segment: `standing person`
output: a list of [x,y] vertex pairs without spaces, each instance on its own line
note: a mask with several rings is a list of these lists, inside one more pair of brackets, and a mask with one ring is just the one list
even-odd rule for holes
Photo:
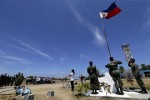
[[[120,77],[120,70],[118,68],[118,64],[122,64],[122,62],[121,61],[117,61],[112,58],[114,57],[110,57],[110,63],[105,66],[105,67],[109,69],[110,76],[111,76],[115,84],[115,86],[117,91],[116,95],[117,94],[123,95],[124,94],[123,91],[123,84]],[[120,87],[120,92],[119,90]]]
[[129,60],[131,61],[128,62],[128,66],[131,67],[132,72],[137,82],[141,89],[142,89],[139,93],[143,94],[147,94],[147,92],[143,81],[142,80],[141,76],[139,72],[139,67],[136,63],[135,65],[135,59],[133,58]]
[[89,75],[90,80],[90,84],[92,92],[92,94],[98,94],[97,90],[99,90],[99,83],[98,79],[96,66],[93,66],[93,62],[91,60],[89,63],[89,68],[88,66],[87,71]]
[[82,85],[83,83],[84,77],[81,73],[81,76],[79,77]]
[[71,91],[74,92],[74,78],[75,72],[73,68],[71,72],[69,75],[68,75],[70,79],[71,87]]

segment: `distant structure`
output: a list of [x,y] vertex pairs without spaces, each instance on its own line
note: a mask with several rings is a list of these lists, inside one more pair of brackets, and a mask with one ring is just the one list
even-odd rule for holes
[[140,73],[143,78],[150,78],[150,70],[141,70]]
[[121,46],[121,47],[125,54],[125,57],[127,62],[132,58],[133,58],[131,53],[129,44],[126,44],[126,43]]

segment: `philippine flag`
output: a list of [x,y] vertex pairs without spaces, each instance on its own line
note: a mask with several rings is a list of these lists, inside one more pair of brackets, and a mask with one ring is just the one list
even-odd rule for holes
[[107,7],[107,9],[100,12],[100,17],[103,18],[109,19],[110,18],[116,15],[121,12],[121,9],[118,7],[117,6],[115,3],[116,2],[112,3],[109,7],[108,9]]

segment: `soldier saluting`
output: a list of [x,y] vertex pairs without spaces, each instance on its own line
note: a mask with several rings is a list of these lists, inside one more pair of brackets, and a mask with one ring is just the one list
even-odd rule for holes
[[[124,95],[123,90],[123,84],[120,77],[120,70],[118,68],[118,64],[122,64],[122,62],[120,61],[114,60],[113,57],[110,57],[110,63],[105,66],[105,67],[109,69],[110,76],[111,76],[115,84],[115,85],[117,92],[116,94]],[[120,89],[120,90],[119,91],[119,89]]]
[[131,67],[132,72],[137,82],[141,89],[142,89],[139,93],[143,94],[147,94],[147,93],[144,83],[141,78],[141,76],[139,72],[139,67],[136,63],[135,65],[135,59],[133,58],[132,57],[128,63],[128,66]]

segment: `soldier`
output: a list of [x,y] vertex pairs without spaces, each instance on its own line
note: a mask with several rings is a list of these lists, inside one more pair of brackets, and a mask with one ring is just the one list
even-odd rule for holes
[[[118,64],[122,64],[122,62],[121,61],[117,61],[112,58],[114,57],[110,57],[110,63],[105,66],[105,67],[109,69],[110,76],[111,76],[115,84],[115,85],[117,92],[116,94],[124,95],[123,90],[123,84],[120,77],[120,70],[118,68]],[[120,92],[119,90],[120,87]]]
[[93,62],[91,60],[89,63],[90,66],[87,68],[87,71],[89,75],[90,80],[90,84],[92,92],[92,94],[97,94],[99,93],[95,90],[99,90],[99,84],[97,71],[96,66],[93,66]]
[[132,57],[128,63],[128,66],[131,67],[132,72],[137,82],[141,89],[142,89],[139,93],[143,94],[147,94],[148,92],[146,90],[144,83],[141,78],[141,76],[139,72],[139,67],[136,63],[135,65],[135,59],[133,58]]

